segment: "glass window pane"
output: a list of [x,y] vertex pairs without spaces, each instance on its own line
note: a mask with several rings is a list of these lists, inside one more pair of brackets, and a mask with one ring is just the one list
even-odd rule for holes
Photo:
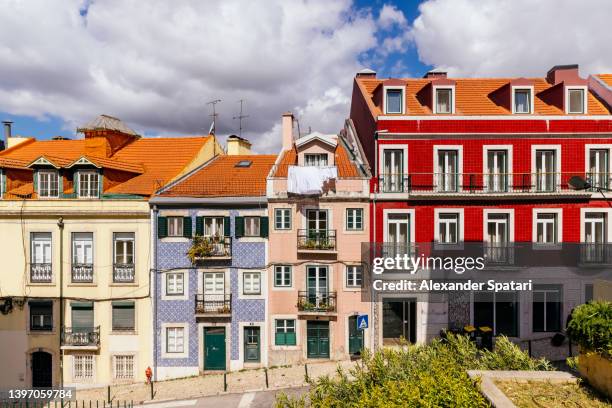
[[402,90],[395,90],[391,89],[386,91],[386,113],[402,113],[402,97],[403,93]]

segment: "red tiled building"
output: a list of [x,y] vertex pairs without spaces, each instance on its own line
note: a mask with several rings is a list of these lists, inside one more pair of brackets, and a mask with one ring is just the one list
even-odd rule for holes
[[[580,191],[570,188],[568,182],[573,175],[583,177],[595,187],[610,188],[612,141],[611,90],[612,74],[580,78],[577,65],[553,67],[544,78],[451,78],[441,72],[429,72],[423,78],[381,79],[369,70],[357,74],[354,83],[350,116],[372,169],[371,241],[397,244],[479,242],[504,246],[516,242],[532,242],[537,244],[590,243],[595,245],[595,252],[582,254],[599,259],[598,244],[610,243],[612,210],[607,195],[593,189]],[[429,305],[409,299],[386,299],[374,325],[377,341],[387,345],[402,336],[413,341],[425,341],[437,335],[440,329],[451,326],[488,324],[498,334],[504,333],[521,339],[543,337],[565,326],[565,318],[573,307],[591,298],[594,276],[564,288],[537,285],[533,293],[509,294],[505,312],[492,298],[478,305],[472,293],[461,312],[455,314],[447,305]],[[546,309],[540,306],[547,302],[555,305],[546,322]]]

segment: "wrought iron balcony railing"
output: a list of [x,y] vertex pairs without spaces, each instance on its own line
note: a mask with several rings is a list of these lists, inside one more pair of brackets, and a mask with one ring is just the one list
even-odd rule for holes
[[309,250],[332,251],[336,250],[336,230],[306,229],[299,229],[297,237],[297,244],[298,250]]
[[130,283],[135,281],[135,265],[132,263],[115,263],[113,266],[113,282],[118,283]]
[[297,307],[300,312],[336,312],[336,305],[337,295],[335,291],[309,291],[298,291]]
[[100,346],[100,326],[95,327],[78,328],[76,327],[63,327],[61,335],[61,342],[62,346],[83,347]]
[[378,177],[378,192],[385,193],[470,193],[476,194],[557,193],[571,191],[568,181],[573,176],[580,176],[585,178],[592,186],[591,190],[612,188],[612,173],[573,173],[551,172],[519,173],[503,173],[499,172],[481,173],[467,173],[448,172],[442,173],[383,174]]
[[584,265],[607,265],[612,264],[612,245],[604,243],[584,243],[580,245],[580,263]]
[[214,258],[230,258],[232,255],[232,238],[228,236],[198,236],[194,238],[192,245],[192,251],[194,251],[194,258],[197,260],[204,260]]
[[215,315],[224,314],[231,314],[232,309],[231,306],[231,294],[195,294],[195,314],[217,314]]
[[30,278],[31,282],[40,283],[45,283],[52,282],[52,263],[30,263]]
[[93,264],[89,263],[72,263],[72,282],[77,283],[89,283],[93,282],[93,273],[94,269]]

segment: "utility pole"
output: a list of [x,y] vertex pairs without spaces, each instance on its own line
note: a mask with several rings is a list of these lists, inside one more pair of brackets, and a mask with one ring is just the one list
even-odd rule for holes
[[212,105],[212,107],[213,113],[208,116],[212,117],[212,123],[210,128],[209,133],[214,135],[216,131],[216,119],[218,115],[216,112],[216,104],[222,101],[220,99],[216,99],[206,103],[208,104],[206,105]]
[[243,105],[244,99],[240,99],[239,101],[240,105],[240,114],[236,116],[233,117],[234,120],[237,119],[239,120],[239,135],[241,138],[242,134],[242,119],[247,118],[250,116],[248,115],[244,115],[243,112]]

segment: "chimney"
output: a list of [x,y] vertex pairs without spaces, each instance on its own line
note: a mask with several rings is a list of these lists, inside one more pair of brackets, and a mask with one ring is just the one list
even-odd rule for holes
[[376,78],[377,73],[373,70],[368,68],[364,68],[356,74],[356,77],[363,78]]
[[2,122],[4,126],[4,146],[8,146],[9,141],[12,136],[12,121],[10,121],[6,120]]
[[294,117],[291,112],[287,112],[282,115],[282,150],[290,150],[293,146],[293,125]]
[[423,77],[423,78],[430,79],[437,79],[441,78],[446,79],[447,77],[447,72],[441,71],[428,71]]
[[579,76],[579,64],[572,64],[570,65],[557,65],[551,68],[547,73],[546,79],[550,84],[555,85],[563,81],[581,79]]
[[246,139],[240,137],[236,135],[230,135],[227,140],[227,155],[247,155],[251,154],[251,143]]

